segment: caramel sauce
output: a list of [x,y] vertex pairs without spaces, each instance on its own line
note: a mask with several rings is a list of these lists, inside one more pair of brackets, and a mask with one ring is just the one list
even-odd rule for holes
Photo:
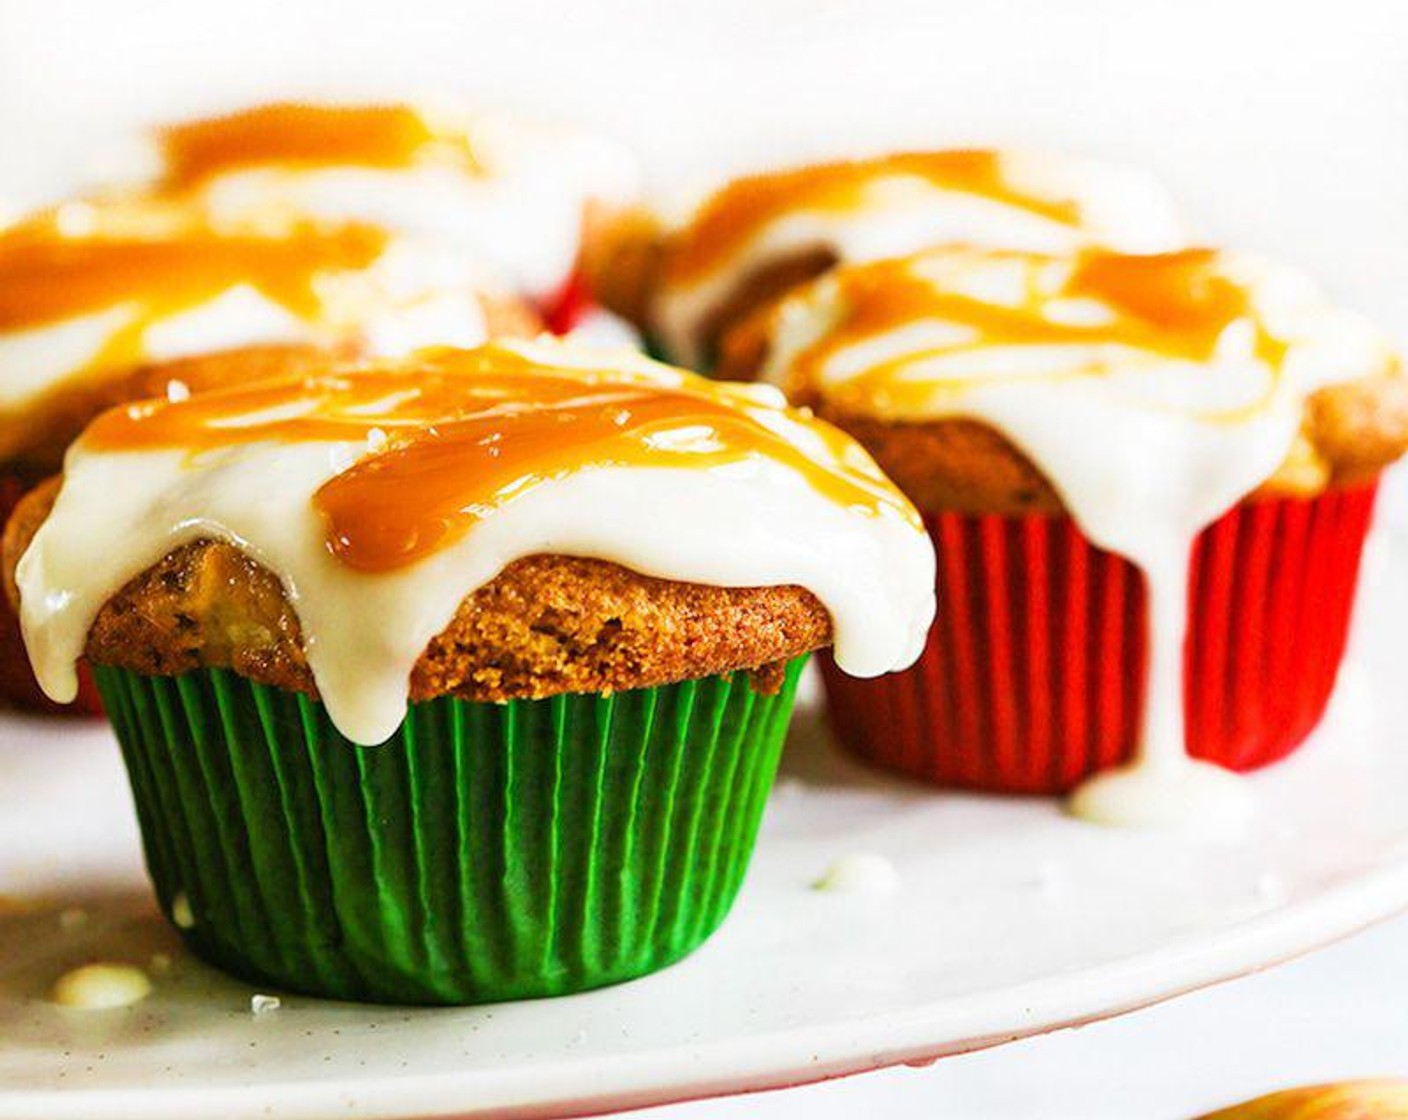
[[202,394],[180,402],[152,401],[107,412],[88,429],[82,446],[99,451],[183,449],[193,453],[249,442],[376,441],[369,454],[325,483],[314,496],[332,554],[349,567],[374,573],[411,564],[455,542],[496,508],[541,483],[585,469],[611,466],[704,469],[765,457],[796,472],[821,494],[840,505],[916,518],[909,506],[841,432],[793,413],[821,443],[821,454],[800,448],[768,426],[777,409],[748,400],[740,392],[684,374],[678,387],[635,373],[546,366],[508,349],[490,345],[471,351],[446,351],[424,357],[413,367],[362,367],[312,380],[286,381]]
[[933,152],[902,153],[866,160],[829,163],[737,179],[711,197],[671,247],[665,270],[667,281],[680,284],[692,283],[720,265],[754,238],[767,224],[795,211],[814,210],[841,212],[858,207],[869,184],[886,177],[915,176],[938,188],[973,194],[1022,209],[1067,225],[1078,225],[1082,217],[1077,204],[1029,195],[1006,182],[999,153],[985,150],[950,150]]
[[19,329],[40,326],[127,302],[174,309],[199,303],[237,284],[246,283],[297,314],[311,315],[319,306],[313,282],[319,271],[367,268],[385,248],[385,233],[364,225],[323,226],[300,224],[267,236],[253,231],[223,232],[195,223],[183,223],[176,230],[154,231],[154,236],[129,235],[65,237],[51,220],[37,220],[0,234],[0,329]]
[[[837,404],[857,406],[881,396],[893,403],[906,388],[896,374],[920,361],[993,347],[1030,345],[1123,346],[1177,360],[1210,361],[1227,326],[1246,318],[1255,324],[1257,355],[1275,370],[1285,354],[1285,343],[1270,336],[1256,318],[1247,289],[1218,270],[1215,250],[1197,250],[1138,256],[1093,249],[1081,255],[1059,290],[1044,290],[1038,273],[1054,264],[1050,257],[1003,253],[1005,258],[1023,263],[1027,271],[1027,300],[1014,305],[990,302],[945,289],[923,271],[924,255],[841,269],[832,274],[842,312],[836,326],[796,358],[789,373],[794,393],[816,385],[822,366],[844,350],[916,323],[934,320],[965,328],[966,338],[945,345],[909,352],[874,366],[829,392]],[[1057,299],[1093,299],[1109,309],[1110,321],[1096,324],[1071,323],[1050,317],[1047,306]],[[930,379],[908,387],[923,396],[948,388],[957,392],[969,381],[965,377],[948,384]],[[1071,370],[1072,375],[1086,376],[1105,372],[1097,366]],[[1061,375],[1040,374],[1042,380]]]
[[385,234],[371,227],[295,225],[266,235],[254,230],[218,231],[187,213],[154,212],[148,225],[65,237],[56,214],[46,214],[0,233],[0,331],[33,329],[118,307],[131,308],[132,316],[112,337],[102,353],[90,363],[94,368],[140,361],[143,332],[156,321],[198,306],[239,285],[247,285],[301,318],[314,318],[319,308],[316,279],[324,271],[366,268],[385,248]]
[[1062,293],[1067,296],[1094,298],[1118,310],[1123,330],[1142,329],[1150,336],[1144,346],[1178,356],[1205,360],[1211,357],[1221,334],[1233,321],[1254,316],[1247,288],[1218,270],[1218,252],[1210,249],[1190,249],[1179,252],[1151,255],[1133,255],[1096,251],[1085,252]]
[[228,115],[171,126],[157,132],[166,165],[165,186],[176,189],[193,187],[222,173],[265,164],[304,169],[339,165],[387,169],[412,167],[432,146],[448,158],[452,154],[470,170],[477,166],[466,140],[437,136],[418,111],[403,105],[333,106],[282,102],[258,106]]

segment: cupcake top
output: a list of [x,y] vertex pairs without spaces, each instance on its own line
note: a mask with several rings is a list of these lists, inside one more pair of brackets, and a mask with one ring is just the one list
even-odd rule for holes
[[[6,549],[35,674],[54,699],[72,698],[80,655],[159,673],[215,664],[320,695],[337,727],[359,743],[381,742],[396,729],[410,699],[452,694],[479,700],[640,687],[711,673],[760,668],[834,639],[838,664],[861,676],[903,667],[917,656],[933,612],[933,556],[914,510],[849,437],[786,406],[771,387],[720,385],[632,356],[541,342],[426,353],[400,364],[353,365],[309,377],[128,406],[100,416],[70,451],[58,495],[38,494],[12,521]],[[157,620],[175,614],[189,622],[166,629]]]
[[485,338],[493,318],[530,330],[532,314],[489,286],[477,269],[460,255],[363,224],[313,222],[288,212],[266,212],[258,222],[214,219],[198,207],[174,201],[128,198],[94,202],[70,202],[0,231],[0,460],[15,460],[41,451],[55,465],[64,445],[101,404],[124,398],[120,383],[135,370],[199,354],[255,348],[311,347],[395,356],[429,344],[474,345]]
[[797,281],[838,262],[867,261],[910,253],[936,245],[961,243],[1044,252],[1062,252],[1096,242],[1136,252],[1175,248],[1183,238],[1171,204],[1156,182],[1133,170],[1086,161],[1009,151],[950,150],[904,153],[797,168],[738,179],[705,200],[685,223],[664,238],[649,315],[665,346],[682,361],[706,361],[711,342],[721,329]]
[[[1286,489],[1318,490],[1340,474],[1378,469],[1408,446],[1407,380],[1387,338],[1358,315],[1329,306],[1301,274],[1250,256],[1204,249],[1140,256],[1099,249],[1057,256],[962,247],[837,269],[779,303],[765,324],[761,350],[761,375],[850,428],[856,421],[882,443],[884,426],[911,444],[928,437],[917,429],[940,421],[977,422],[1001,434],[1040,474],[1026,478],[1007,450],[969,438],[968,456],[930,456],[930,479],[911,453],[896,474],[924,505],[964,504],[923,500],[945,482],[976,491],[984,473],[1001,487],[1016,477],[1037,509],[1051,489],[1097,542],[1124,553],[1155,511],[1185,527],[1201,526],[1275,475]],[[1307,400],[1326,388],[1377,406],[1341,424],[1315,424],[1336,409],[1310,409]]]
[[614,145],[584,134],[510,117],[402,104],[346,105],[275,103],[158,129],[150,139],[151,187],[159,191],[196,196],[219,217],[246,218],[269,210],[292,209],[326,219],[365,222],[452,245],[501,272],[516,289],[538,298],[552,294],[566,282],[580,251],[584,230],[595,207],[614,208],[634,196],[637,176],[632,161]]

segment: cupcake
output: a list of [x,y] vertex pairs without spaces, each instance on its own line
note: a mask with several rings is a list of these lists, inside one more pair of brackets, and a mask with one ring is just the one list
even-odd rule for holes
[[[492,333],[536,333],[540,320],[525,303],[490,286],[463,256],[367,225],[317,223],[286,213],[267,212],[258,222],[214,219],[194,205],[146,198],[115,198],[99,202],[70,202],[0,231],[0,495],[8,508],[33,483],[58,469],[69,443],[93,416],[115,403],[153,395],[177,395],[294,371],[334,354],[398,355],[431,343],[475,345]],[[42,700],[27,669],[15,619],[6,611],[0,614],[0,698],[32,706]]]
[[22,501],[5,532],[6,568],[38,679],[57,701],[73,696],[79,660],[91,664],[129,767],[149,868],[162,907],[197,954],[252,981],[330,997],[417,1003],[466,1003],[567,993],[655,971],[691,951],[721,923],[741,883],[784,735],[798,673],[809,651],[832,644],[843,671],[875,675],[916,658],[932,615],[933,551],[914,510],[849,437],[784,405],[772,387],[718,385],[640,358],[561,344],[504,342],[469,351],[432,351],[395,363],[331,366],[319,375],[113,409],[97,419],[68,453],[63,477]]
[[435,106],[274,103],[156,129],[140,162],[147,167],[146,189],[194,197],[219,216],[241,218],[262,214],[270,206],[339,221],[366,222],[457,248],[471,259],[498,270],[517,292],[535,301],[551,328],[562,333],[578,325],[593,307],[576,268],[578,257],[612,215],[634,197],[637,175],[634,163],[624,152],[598,137],[522,119]]
[[1356,315],[1329,307],[1302,276],[1260,259],[1211,249],[1138,256],[1095,248],[1061,255],[954,247],[836,269],[780,301],[766,319],[760,363],[750,369],[857,438],[920,509],[938,548],[940,617],[920,662],[907,672],[864,683],[828,675],[830,707],[838,735],[852,750],[881,765],[950,785],[1006,792],[1076,792],[1076,811],[1105,821],[1136,822],[1243,813],[1245,792],[1225,771],[1254,769],[1282,757],[1306,737],[1323,713],[1339,666],[1379,472],[1408,447],[1408,380],[1385,338]]
[[1096,243],[1141,253],[1179,247],[1183,234],[1170,201],[1156,182],[1132,169],[1073,158],[1012,151],[942,150],[904,153],[793,168],[736,179],[692,208],[679,222],[630,212],[617,222],[594,264],[606,301],[643,321],[656,347],[673,359],[703,370],[718,362],[717,343],[733,326],[793,287],[839,262],[866,262],[952,243],[1059,253]]

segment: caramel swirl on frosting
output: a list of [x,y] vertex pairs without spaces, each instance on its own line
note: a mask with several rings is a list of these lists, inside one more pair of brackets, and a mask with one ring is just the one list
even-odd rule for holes
[[[781,305],[776,318],[804,316],[803,306],[813,300],[825,305],[826,328],[773,364],[793,394],[806,398],[816,393],[857,414],[918,418],[930,409],[942,411],[941,397],[956,407],[966,387],[981,388],[996,382],[1108,376],[1141,367],[1208,364],[1240,355],[1245,362],[1205,394],[1206,408],[1180,388],[1174,392],[1194,411],[1233,417],[1257,405],[1274,386],[1289,345],[1267,321],[1255,298],[1255,287],[1213,249],[1191,249],[1166,254],[1132,255],[1094,249],[1068,257],[966,250],[943,251],[840,269],[807,294]],[[1234,382],[1248,387],[1233,406]]]
[[85,203],[74,203],[27,220],[0,233],[0,332],[36,328],[118,306],[132,310],[128,322],[94,362],[101,365],[140,356],[139,339],[151,323],[204,303],[233,287],[245,285],[299,317],[312,317],[321,305],[315,282],[325,271],[365,269],[386,249],[387,234],[366,224],[321,225],[292,219],[273,226],[211,224],[195,209],[179,207],[94,208]]
[[1007,178],[1000,155],[995,151],[958,149],[929,152],[906,152],[870,159],[819,164],[735,180],[707,200],[678,239],[667,260],[665,276],[667,283],[685,283],[696,280],[728,259],[767,225],[793,212],[811,210],[839,213],[858,210],[867,203],[867,189],[882,179],[901,177],[915,178],[935,188],[972,195],[1024,210],[1069,227],[1081,222],[1081,205],[1072,198],[1048,197],[1022,188]]
[[223,173],[259,165],[276,165],[295,170],[339,165],[383,169],[409,168],[432,153],[435,157],[477,171],[478,165],[466,136],[437,133],[422,113],[408,105],[325,105],[278,101],[225,115],[166,126],[156,132],[164,164],[164,186],[185,189]]
[[1020,152],[963,149],[905,153],[801,167],[738,179],[708,198],[663,244],[659,285],[651,311],[652,323],[671,353],[689,362],[706,361],[718,335],[778,294],[799,273],[814,276],[835,262],[856,263],[906,255],[937,246],[960,244],[1041,252],[1066,252],[1092,244],[1144,251],[1166,250],[1182,245],[1182,233],[1173,208],[1157,183],[1127,168]]
[[549,298],[567,281],[597,217],[623,204],[636,193],[636,172],[632,159],[610,142],[529,120],[471,112],[452,105],[276,103],[153,130],[133,160],[134,187],[159,197],[193,199],[221,219],[262,220],[270,213],[292,211],[335,222],[363,222],[455,249],[497,273],[511,286],[536,298]]
[[269,209],[257,217],[219,217],[190,199],[128,195],[71,201],[0,231],[0,458],[35,452],[56,458],[65,444],[96,409],[123,396],[106,392],[137,370],[181,359],[269,348],[334,351],[373,356],[397,356],[428,345],[474,345],[485,338],[496,299],[509,306],[473,259],[453,248],[404,237],[364,222],[311,219],[296,209]]
[[178,402],[151,401],[107,413],[93,424],[81,442],[86,452],[182,449],[193,453],[258,442],[362,441],[376,448],[321,486],[313,500],[327,527],[328,547],[342,562],[359,570],[380,571],[407,565],[453,543],[492,511],[542,482],[591,468],[640,466],[708,470],[763,457],[785,466],[836,505],[918,519],[853,443],[830,427],[805,421],[746,389],[673,372],[551,366],[504,347],[490,347],[417,359],[413,366],[354,370],[320,379],[211,392]]

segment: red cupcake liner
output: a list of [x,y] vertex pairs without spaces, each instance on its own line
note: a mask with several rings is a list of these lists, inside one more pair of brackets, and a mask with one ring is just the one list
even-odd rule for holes
[[[29,711],[55,714],[93,716],[102,714],[101,702],[86,665],[80,666],[78,698],[70,705],[57,705],[43,693],[34,677],[23,641],[19,620],[10,605],[7,597],[0,593],[0,704]],[[0,529],[5,523],[31,484],[14,475],[0,474]]]
[[[1052,794],[1068,791],[1088,775],[1130,759],[1135,748],[1145,682],[1145,599],[1142,575],[1130,562],[1092,546],[1066,517],[944,514],[925,518],[938,553],[938,616],[920,660],[912,669],[867,681],[852,678],[823,663],[832,726],[847,748],[876,764],[945,785],[1000,792]],[[1191,560],[1190,627],[1185,653],[1184,701],[1190,754],[1242,772],[1283,758],[1307,737],[1325,711],[1344,652],[1365,538],[1371,525],[1377,483],[1318,496],[1254,501],[1235,508],[1200,535]]]
[[565,335],[574,329],[597,305],[584,275],[579,271],[574,270],[557,290],[545,299],[540,308],[547,330],[556,335]]

